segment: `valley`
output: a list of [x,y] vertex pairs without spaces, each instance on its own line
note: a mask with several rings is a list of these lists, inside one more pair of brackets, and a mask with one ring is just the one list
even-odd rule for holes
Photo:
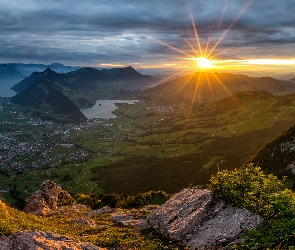
[[131,105],[125,104],[117,104],[117,109],[113,112],[116,118],[108,119],[91,119],[86,122],[77,124],[57,123],[53,121],[44,121],[28,116],[28,108],[11,103],[7,98],[1,98],[0,129],[3,143],[1,149],[1,196],[11,203],[23,207],[24,199],[45,179],[51,179],[67,190],[78,199],[90,193],[114,192],[132,195],[153,190],[162,190],[170,194],[177,192],[190,185],[205,186],[212,175],[223,169],[233,169],[241,166],[262,147],[273,138],[294,124],[295,118],[295,95],[274,95],[267,92],[245,91],[212,103],[205,103],[192,107],[161,106],[157,101],[142,99],[137,103]]

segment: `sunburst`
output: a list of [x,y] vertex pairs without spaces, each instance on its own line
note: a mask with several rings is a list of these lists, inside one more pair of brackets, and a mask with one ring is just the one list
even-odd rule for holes
[[199,57],[195,59],[199,68],[204,69],[210,69],[214,67],[214,65],[213,61],[206,57]]
[[[229,50],[229,48],[221,52],[214,54],[215,50],[237,21],[250,5],[253,0],[247,0],[241,9],[233,20],[225,30],[216,43],[210,46],[212,31],[211,31],[203,50],[203,49],[197,28],[193,16],[191,9],[190,12],[190,16],[193,28],[196,41],[196,46],[193,46],[186,38],[186,42],[192,50],[193,54],[183,51],[168,44],[153,38],[152,39],[157,42],[173,50],[186,56],[190,60],[194,61],[196,63],[192,67],[186,68],[183,72],[192,68],[198,68],[201,74],[204,73],[212,72],[210,69],[217,68],[218,62],[217,56]],[[229,93],[229,91],[222,82],[218,78],[218,81],[225,91]],[[218,24],[218,28],[220,26],[221,20],[224,14],[226,6],[223,10],[222,15]],[[199,84],[199,79],[196,85],[196,92]],[[194,102],[195,96],[193,97],[192,103]],[[207,83],[210,85],[210,82]]]

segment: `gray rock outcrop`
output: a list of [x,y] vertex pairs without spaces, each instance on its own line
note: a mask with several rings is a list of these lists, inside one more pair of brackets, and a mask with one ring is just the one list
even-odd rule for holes
[[89,243],[81,242],[75,239],[70,237],[49,232],[33,231],[26,231],[22,232],[18,232],[8,237],[0,237],[0,250],[10,250],[14,249],[23,250],[51,249],[55,249],[84,250],[105,250],[107,249],[97,247]]
[[57,210],[58,208],[57,203],[58,205],[58,196],[62,188],[58,186],[53,182],[49,180],[45,180],[41,185],[40,189],[34,193],[26,199],[26,206],[24,210],[26,212],[32,213],[36,215],[45,215],[52,212]]
[[149,228],[149,226],[146,219],[135,219],[135,214],[129,213],[131,212],[120,211],[111,214],[111,220],[114,222],[123,226],[136,228],[143,229]]
[[222,201],[214,199],[209,190],[193,189],[185,189],[178,193],[149,215],[147,219],[148,224],[157,232],[171,240],[184,243],[192,249],[208,249],[215,247],[225,246],[238,238],[244,232],[256,228],[262,222],[262,218],[245,209],[233,207]]
[[114,212],[117,209],[113,208],[108,207],[110,206],[105,206],[105,207],[91,211],[88,215],[89,217],[93,216],[97,216],[101,214],[110,213]]
[[89,218],[77,218],[73,220],[74,223],[86,226],[92,228],[96,228],[97,226],[94,220],[93,220]]

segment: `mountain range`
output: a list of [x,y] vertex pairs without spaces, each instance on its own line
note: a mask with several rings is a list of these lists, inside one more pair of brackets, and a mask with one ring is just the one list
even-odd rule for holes
[[201,73],[197,72],[194,74],[180,77],[171,81],[165,82],[147,90],[142,93],[142,99],[152,100],[160,105],[171,106],[175,108],[184,108],[188,106],[197,106],[202,103],[206,103],[213,102],[242,91],[266,91],[275,94],[286,94],[295,92],[295,82],[279,80],[269,77],[250,77],[242,74],[222,73]]
[[25,76],[19,72],[16,68],[11,65],[7,64],[0,64],[0,79],[10,80],[22,78]]
[[[99,70],[92,68],[83,68],[67,73],[59,74],[49,68],[42,72],[35,72],[12,87],[18,94],[17,99],[30,99],[30,95],[39,88],[49,88],[52,90],[59,90],[68,97],[80,108],[84,108],[93,106],[96,100],[101,99],[120,98],[124,95],[138,91],[148,87],[157,81],[157,79],[150,76],[146,76],[139,73],[131,67],[128,67],[119,69]],[[30,91],[24,91],[30,87]]]

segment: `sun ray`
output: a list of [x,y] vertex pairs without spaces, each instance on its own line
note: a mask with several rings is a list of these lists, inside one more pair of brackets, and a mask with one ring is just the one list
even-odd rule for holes
[[149,37],[156,42],[166,46],[178,52],[188,56],[192,58],[193,58],[195,57],[189,54],[174,47],[167,44],[152,37]]
[[174,74],[159,81],[153,84],[151,87],[156,86],[164,82],[165,82],[174,77],[181,74],[181,73],[185,73],[184,72],[189,70],[193,68],[194,66],[187,68],[179,72]]
[[212,90],[212,88],[211,84],[208,74],[207,70],[206,72],[207,84],[208,84],[210,92],[210,95],[213,101],[214,98]]
[[186,42],[196,54],[198,58],[200,56],[199,52],[197,52],[190,42],[186,39],[185,40]]
[[[182,86],[181,89],[180,87],[177,93],[178,94],[189,82],[193,77],[195,75],[193,74],[192,73]],[[192,66],[191,68],[195,67],[196,66]]]
[[197,30],[196,24],[195,24],[191,9],[189,8],[191,20],[194,30],[195,35],[197,42],[198,46],[201,56],[202,58],[203,56],[203,54],[201,44],[199,38],[199,36]]
[[216,74],[217,73],[214,73],[211,71],[212,74],[219,83],[221,86],[226,92],[229,96],[230,96],[234,95],[230,92],[231,91],[227,89],[227,88],[219,78]]
[[247,0],[247,1],[238,14],[235,18],[230,24],[228,27],[216,43],[210,51],[208,55],[209,57],[212,53],[220,43],[227,34],[231,29],[240,17],[250,5],[251,4],[253,0]]
[[207,54],[210,42],[212,34],[212,28],[209,35],[209,36],[207,40],[206,48],[205,49],[205,54],[207,58]]
[[190,109],[189,113],[189,117],[192,112],[193,106],[193,105],[195,101],[197,93],[197,91],[199,87],[201,77],[202,73],[202,69],[200,73],[199,71],[198,79],[194,92],[192,100]]
[[230,92],[230,91],[223,83],[216,74],[211,71],[212,74],[219,83],[224,90],[225,90],[229,97],[231,97],[236,104],[243,107],[243,108],[247,110],[247,106],[246,108],[244,104],[243,106],[243,104],[239,99],[235,97],[233,93]]
[[241,44],[243,44],[243,42],[239,43],[235,45],[220,52],[209,58],[212,59],[213,59],[222,54],[225,53],[225,52],[230,50]]
[[222,22],[223,18],[223,17],[228,6],[229,2],[227,1],[223,9],[219,22],[217,26],[217,28],[219,28]]

